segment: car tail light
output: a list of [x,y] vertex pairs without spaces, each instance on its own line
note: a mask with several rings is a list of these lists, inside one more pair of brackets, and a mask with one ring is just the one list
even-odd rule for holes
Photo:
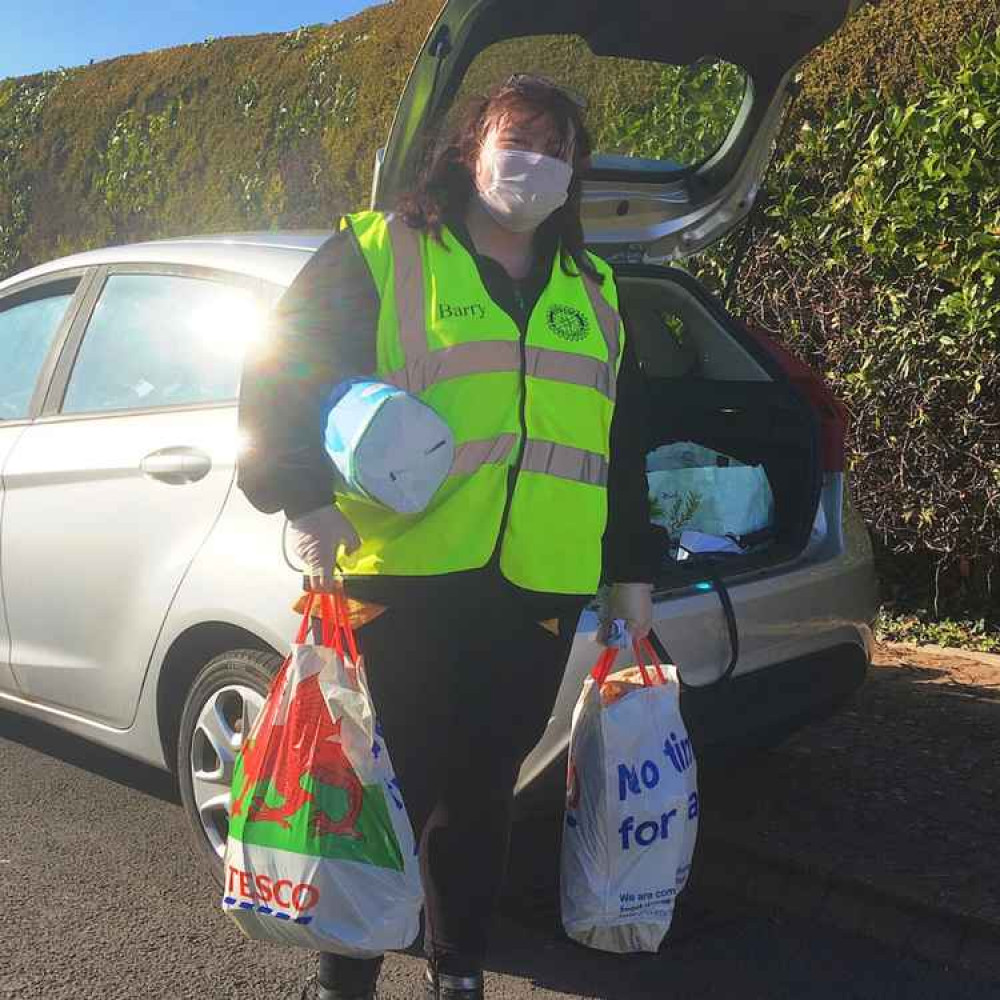
[[805,396],[814,410],[820,422],[821,455],[824,472],[843,472],[845,467],[846,436],[849,423],[849,414],[845,405],[837,399],[823,379],[784,347],[762,331],[747,327],[747,331],[759,345],[779,366],[792,384]]

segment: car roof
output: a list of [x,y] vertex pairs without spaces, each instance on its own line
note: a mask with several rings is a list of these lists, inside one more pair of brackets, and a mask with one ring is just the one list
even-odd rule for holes
[[284,230],[279,231],[240,232],[197,235],[95,249],[56,259],[19,273],[0,283],[0,292],[25,280],[76,268],[125,263],[183,265],[209,267],[259,278],[284,286],[288,285],[312,254],[333,234],[330,230]]

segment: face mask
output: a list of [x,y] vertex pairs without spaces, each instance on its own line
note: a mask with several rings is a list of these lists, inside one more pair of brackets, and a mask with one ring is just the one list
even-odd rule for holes
[[538,153],[519,150],[502,150],[494,148],[484,152],[490,174],[485,187],[476,186],[480,200],[487,212],[503,227],[514,232],[526,232],[535,228],[566,202],[572,174],[572,167],[563,160]]

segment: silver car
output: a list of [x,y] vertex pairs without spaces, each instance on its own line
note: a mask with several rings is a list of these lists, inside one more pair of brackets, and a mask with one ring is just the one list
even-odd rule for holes
[[[300,572],[283,557],[284,517],[258,513],[234,485],[241,355],[249,339],[266,332],[267,311],[329,234],[318,232],[271,232],[202,236],[96,250],[52,261],[0,284],[0,708],[37,718],[161,768],[175,769],[199,848],[220,872],[234,757],[296,630]],[[789,93],[795,61],[838,25],[848,7],[816,1],[797,8],[819,19],[805,42],[799,24],[780,73],[748,73],[738,110],[716,153],[688,166],[613,153],[596,156],[583,193],[589,243],[615,263],[627,321],[648,381],[652,403],[650,449],[679,440],[699,443],[764,469],[773,494],[775,515],[766,543],[722,562],[665,559],[655,599],[655,633],[682,670],[687,723],[700,750],[770,743],[834,708],[861,683],[870,660],[877,590],[868,535],[849,501],[844,470],[843,415],[820,379],[737,321],[694,279],[668,261],[723,234],[749,210]],[[483,51],[529,34],[517,18],[491,19],[489,2],[451,0],[420,53],[376,169],[373,204],[390,206],[418,162],[413,140],[444,115]],[[524,808],[558,808],[572,705],[595,656],[596,612],[591,607],[582,615],[566,676],[546,734],[524,765],[520,783]],[[588,38],[598,12],[613,6],[552,3],[552,30]],[[674,31],[668,62],[693,61],[702,52]],[[633,54],[601,36],[594,59]],[[743,66],[735,35],[720,54]],[[781,49],[770,38],[770,69]],[[731,679],[711,685],[733,663]]]

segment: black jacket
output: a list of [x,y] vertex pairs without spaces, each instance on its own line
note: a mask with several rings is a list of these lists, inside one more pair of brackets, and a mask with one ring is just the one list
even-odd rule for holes
[[[237,482],[255,508],[267,513],[283,510],[289,519],[331,502],[340,478],[323,445],[329,390],[347,377],[372,375],[376,368],[375,339],[379,302],[376,286],[351,228],[334,234],[311,258],[275,307],[267,340],[246,357],[241,387],[239,418],[244,444],[238,463]],[[604,577],[612,582],[652,581],[655,573],[655,544],[651,534],[645,466],[647,426],[644,384],[631,344],[627,338],[618,378],[617,402],[611,430],[608,494],[609,512],[604,541]],[[539,260],[527,278],[515,282],[497,261],[477,253],[463,225],[449,226],[474,257],[490,297],[523,327],[551,272],[551,260]],[[396,599],[415,583],[377,578],[356,583],[373,599]],[[566,606],[561,599],[543,602],[557,614]],[[425,578],[418,578],[425,587],[433,585]]]

